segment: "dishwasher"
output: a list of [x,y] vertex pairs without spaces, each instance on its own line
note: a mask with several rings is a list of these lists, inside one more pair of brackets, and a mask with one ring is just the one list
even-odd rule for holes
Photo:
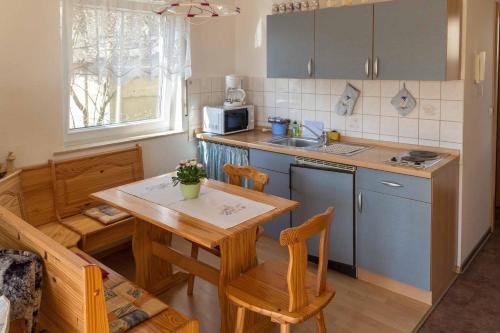
[[[299,226],[315,215],[324,212],[328,207],[333,206],[335,210],[330,229],[329,250],[328,249],[329,268],[333,269],[350,276],[356,277],[355,245],[355,179],[356,167],[335,163],[300,157],[297,157],[294,164],[290,165],[290,181],[291,199],[301,203],[300,207],[292,212],[292,226]],[[319,234],[307,241],[309,260],[313,262],[318,262],[319,242]]]

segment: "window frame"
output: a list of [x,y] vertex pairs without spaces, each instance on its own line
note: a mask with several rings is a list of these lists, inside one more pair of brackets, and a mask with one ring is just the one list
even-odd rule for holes
[[[165,108],[161,112],[161,116],[157,118],[96,126],[70,129],[70,109],[71,107],[70,96],[72,52],[71,47],[68,43],[71,39],[72,32],[67,26],[65,30],[65,20],[73,20],[64,16],[68,13],[66,13],[64,0],[60,0],[60,23],[63,66],[62,73],[62,99],[64,131],[64,147],[82,146],[105,141],[129,141],[131,138],[158,134],[163,135],[171,133],[174,134],[187,131],[187,81],[183,79],[180,89],[181,101],[175,104],[180,106],[179,110],[169,110],[168,103],[158,103],[158,108]],[[161,95],[162,81],[165,78],[160,77],[158,90]]]

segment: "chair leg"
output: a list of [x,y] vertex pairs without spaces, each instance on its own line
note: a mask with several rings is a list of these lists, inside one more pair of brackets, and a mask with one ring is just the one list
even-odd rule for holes
[[237,314],[236,322],[235,333],[243,333],[244,331],[245,323],[246,309],[242,307],[238,307]]
[[284,323],[286,324],[281,324],[280,327],[280,333],[289,333],[291,332],[291,328],[289,323]]
[[324,318],[323,311],[320,311],[317,315],[316,313],[315,319],[317,330],[318,333],[326,333],[326,330]]
[[[193,274],[189,274],[188,282],[188,286],[187,291],[188,296],[192,296],[193,294],[194,285],[195,279],[195,275]],[[198,259],[198,255],[199,249],[198,245],[192,243],[191,254],[191,258],[196,259]]]

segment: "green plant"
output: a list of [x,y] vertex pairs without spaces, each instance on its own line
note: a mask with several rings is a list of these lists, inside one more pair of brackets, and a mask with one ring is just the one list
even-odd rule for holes
[[179,183],[185,185],[194,185],[199,183],[201,179],[206,178],[206,172],[202,164],[198,164],[196,160],[191,160],[187,161],[185,160],[180,162],[176,169],[178,174],[172,178],[174,186],[177,186]]

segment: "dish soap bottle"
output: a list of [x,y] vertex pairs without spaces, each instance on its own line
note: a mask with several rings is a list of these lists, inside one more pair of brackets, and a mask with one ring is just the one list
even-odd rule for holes
[[299,137],[300,135],[300,125],[296,122],[298,121],[294,121],[292,125],[293,132],[293,136],[295,137]]

